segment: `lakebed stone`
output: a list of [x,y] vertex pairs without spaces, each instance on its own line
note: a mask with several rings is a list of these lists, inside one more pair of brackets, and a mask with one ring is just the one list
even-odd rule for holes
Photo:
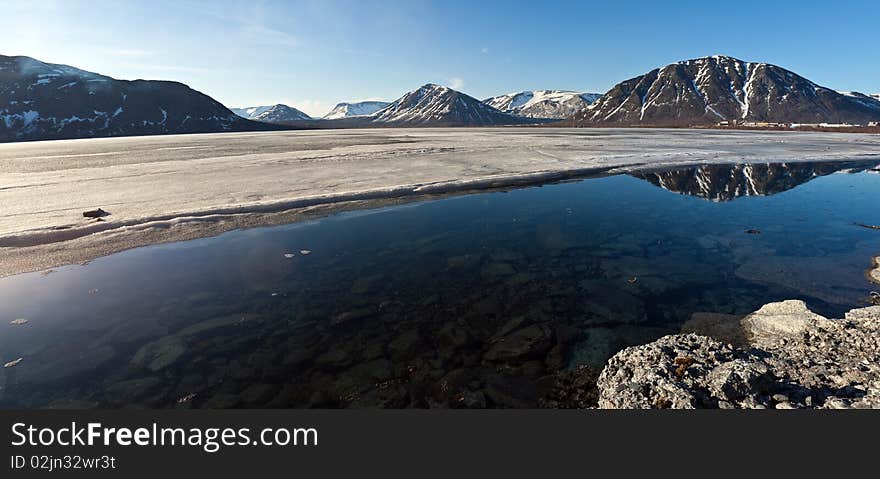
[[142,368],[146,368],[154,372],[160,371],[174,364],[186,353],[187,347],[185,342],[180,336],[166,336],[143,346],[137,351],[131,360],[131,364],[136,367]]
[[747,342],[745,331],[741,323],[743,316],[706,312],[697,312],[692,314],[690,319],[683,324],[680,331],[685,334],[690,333],[713,337],[736,346],[745,346]]
[[872,268],[868,270],[867,275],[868,279],[875,283],[880,284],[880,255],[878,255],[873,258],[873,264]]
[[105,395],[111,403],[116,406],[123,406],[137,401],[157,391],[162,385],[162,379],[153,376],[153,377],[138,378],[121,381],[110,385],[104,391]]
[[73,380],[79,376],[91,373],[103,367],[114,360],[116,352],[111,346],[103,346],[79,351],[70,351],[68,356],[52,360],[47,362],[43,362],[36,358],[28,358],[29,364],[28,368],[21,367],[16,369],[16,381],[33,385],[44,385]]
[[541,324],[535,324],[513,332],[506,336],[497,340],[484,355],[485,359],[491,361],[504,361],[516,359],[526,359],[541,356],[552,347],[552,332],[548,326]]

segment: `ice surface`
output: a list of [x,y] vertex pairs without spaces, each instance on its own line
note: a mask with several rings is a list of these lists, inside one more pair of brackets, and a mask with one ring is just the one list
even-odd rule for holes
[[[505,128],[367,129],[204,134],[47,141],[0,144],[0,228],[0,275],[45,266],[47,248],[56,248],[55,261],[70,261],[69,256],[83,252],[97,256],[106,252],[102,245],[112,238],[125,237],[126,248],[155,242],[157,231],[162,231],[164,241],[210,234],[207,225],[224,222],[232,226],[259,225],[265,213],[301,207],[484,188],[558,179],[606,168],[622,168],[715,162],[735,163],[876,158],[880,164],[880,135],[833,133],[716,131],[706,130]],[[100,207],[112,213],[102,222],[83,221],[81,212]],[[60,121],[96,121],[71,117]],[[88,243],[66,244],[77,238]]]

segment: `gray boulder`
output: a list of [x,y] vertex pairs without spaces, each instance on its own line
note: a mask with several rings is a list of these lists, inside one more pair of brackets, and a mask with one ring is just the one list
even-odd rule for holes
[[[745,337],[748,344],[738,347],[712,337],[711,321],[699,323],[701,335],[691,333],[666,336],[651,343],[622,350],[610,359],[598,379],[599,408],[622,408],[880,408],[880,306],[852,310],[842,319],[827,319],[809,310],[802,301],[784,301],[766,305],[738,322],[742,332],[733,334],[737,338]],[[720,337],[731,338],[731,318],[721,318]]]

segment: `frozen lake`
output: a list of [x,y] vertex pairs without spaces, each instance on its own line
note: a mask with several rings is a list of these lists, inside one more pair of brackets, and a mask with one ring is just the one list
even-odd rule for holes
[[[0,144],[0,276],[80,262],[133,247],[213,235],[236,228],[289,222],[302,218],[303,208],[359,208],[381,200],[556,180],[602,171],[629,171],[635,168],[702,163],[787,162],[880,158],[880,135],[822,133],[628,129],[464,128],[460,129],[391,129],[242,133],[116,138]],[[101,221],[83,219],[81,212],[100,207],[112,214]]]
[[853,223],[880,224],[880,179],[876,161],[757,163],[662,168],[564,183],[435,199],[388,207],[345,212],[293,224],[233,231],[214,237],[134,249],[51,272],[21,274],[0,279],[0,362],[22,361],[0,371],[0,407],[534,407],[553,403],[561,372],[581,365],[598,369],[616,350],[676,332],[696,313],[746,314],[771,301],[803,298],[813,310],[832,317],[864,303],[873,288],[863,273],[880,250],[880,233]]

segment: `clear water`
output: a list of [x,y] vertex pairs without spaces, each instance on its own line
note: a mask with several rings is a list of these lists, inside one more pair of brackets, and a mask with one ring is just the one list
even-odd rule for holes
[[[873,288],[863,273],[880,250],[880,232],[853,223],[880,224],[880,177],[869,164],[735,165],[682,169],[448,198],[387,208],[339,214],[311,222],[231,232],[218,237],[126,251],[84,265],[0,279],[0,363],[22,358],[16,366],[0,369],[0,407],[532,407],[539,404],[556,372],[582,364],[598,367],[617,350],[676,332],[694,312],[747,313],[770,301],[799,297],[820,313],[833,316],[864,303]],[[23,325],[8,324],[17,317],[29,320]]]

